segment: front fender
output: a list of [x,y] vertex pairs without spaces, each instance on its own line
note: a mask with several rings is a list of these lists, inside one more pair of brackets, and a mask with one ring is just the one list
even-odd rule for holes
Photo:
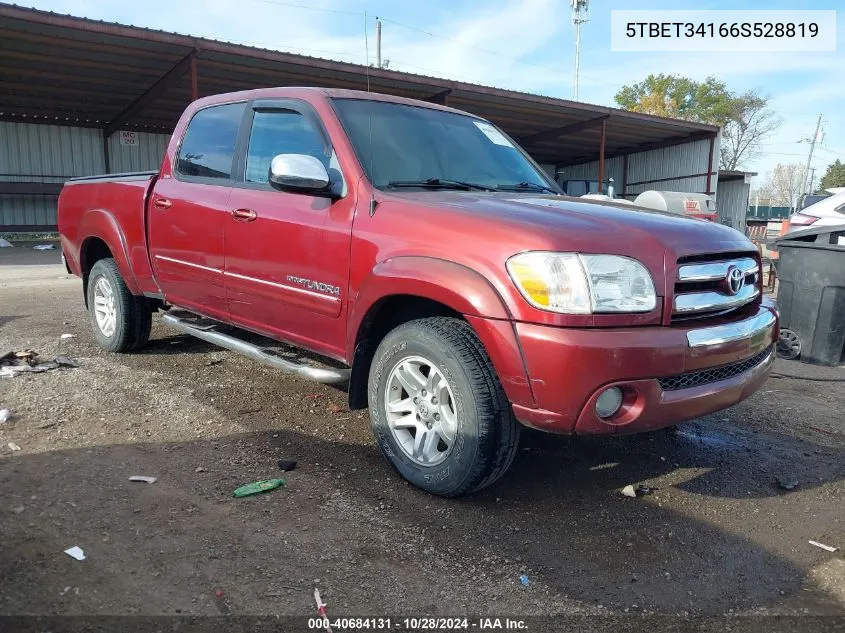
[[117,220],[110,211],[103,209],[94,209],[86,212],[79,228],[80,243],[80,251],[78,255],[78,260],[81,270],[87,244],[91,238],[98,238],[105,242],[109,249],[130,292],[137,295],[141,294],[138,284],[129,262],[129,252],[125,236]]
[[347,358],[353,358],[361,325],[374,307],[385,298],[400,295],[407,295],[425,298],[438,302],[465,316],[476,332],[485,348],[510,401],[531,407],[535,406],[521,350],[514,330],[510,311],[492,284],[481,274],[461,264],[436,258],[417,256],[399,256],[377,264],[361,286],[351,307],[347,348]]

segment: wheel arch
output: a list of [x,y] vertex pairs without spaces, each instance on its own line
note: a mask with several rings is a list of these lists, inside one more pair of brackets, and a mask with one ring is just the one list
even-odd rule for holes
[[352,369],[349,390],[349,405],[352,410],[367,408],[367,384],[370,365],[378,343],[395,327],[412,320],[438,316],[447,316],[468,321],[484,346],[510,400],[532,406],[534,401],[521,352],[512,325],[510,313],[502,299],[489,281],[476,271],[455,262],[427,257],[396,257],[378,264],[361,287],[350,316],[347,353]]

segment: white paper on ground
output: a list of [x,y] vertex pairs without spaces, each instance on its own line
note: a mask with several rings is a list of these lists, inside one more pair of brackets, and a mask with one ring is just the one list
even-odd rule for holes
[[132,482],[139,482],[151,484],[157,481],[157,477],[145,476],[130,476],[129,480]]
[[86,558],[84,552],[79,546],[74,546],[64,551],[66,554],[79,561],[85,560]]

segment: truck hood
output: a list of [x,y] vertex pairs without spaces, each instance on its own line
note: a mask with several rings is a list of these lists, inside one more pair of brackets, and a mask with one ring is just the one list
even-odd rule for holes
[[563,196],[497,192],[446,192],[421,192],[394,194],[390,197],[434,209],[448,210],[452,217],[456,213],[471,217],[471,224],[504,225],[514,237],[538,236],[545,242],[544,247],[575,251],[638,255],[647,249],[658,249],[662,254],[668,252],[677,257],[698,254],[754,249],[753,244],[741,233],[731,228],[714,223],[634,206],[615,204],[611,201],[587,200]]

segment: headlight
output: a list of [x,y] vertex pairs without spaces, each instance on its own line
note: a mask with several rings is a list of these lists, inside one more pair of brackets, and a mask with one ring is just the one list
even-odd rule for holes
[[532,305],[540,309],[563,313],[586,314],[595,313],[648,312],[656,307],[656,295],[653,281],[649,273],[640,262],[626,257],[610,255],[589,255],[572,253],[528,252],[511,257],[506,264],[509,273],[522,294]]

